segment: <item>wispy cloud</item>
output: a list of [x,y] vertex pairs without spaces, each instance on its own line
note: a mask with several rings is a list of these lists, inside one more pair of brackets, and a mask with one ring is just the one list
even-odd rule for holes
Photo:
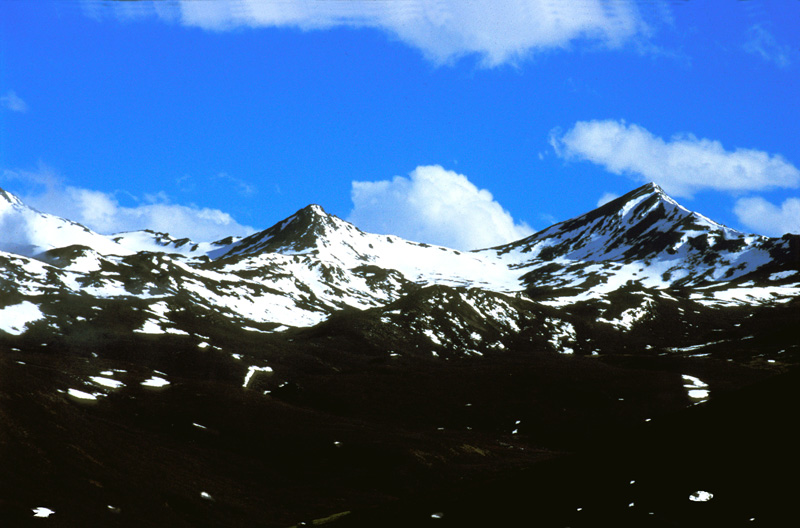
[[225,172],[221,172],[213,176],[214,179],[224,181],[229,183],[237,193],[243,196],[251,196],[257,193],[257,188],[253,185],[242,179],[231,175]]
[[600,198],[597,203],[598,208],[599,207],[608,203],[619,197],[620,195],[614,193],[606,192],[600,197]]
[[567,159],[584,159],[603,166],[612,173],[628,175],[641,182],[654,181],[673,195],[690,197],[697,191],[705,189],[740,192],[764,190],[774,188],[792,188],[800,186],[800,170],[781,156],[751,149],[726,150],[719,141],[698,138],[690,134],[678,134],[667,140],[656,136],[640,126],[622,121],[599,121],[577,122],[573,128],[562,134],[556,131],[551,136],[551,143],[558,155]]
[[478,188],[465,176],[436,165],[418,167],[406,177],[397,176],[390,180],[367,182],[353,181],[351,194],[354,207],[347,219],[366,231],[397,235],[407,239],[465,250],[489,247],[517,240],[533,233],[526,223],[516,223],[508,212],[501,207],[488,190]]
[[130,206],[122,205],[115,194],[68,185],[49,167],[40,165],[36,171],[3,171],[3,180],[20,182],[29,188],[27,193],[20,193],[23,201],[28,205],[42,211],[75,221],[103,234],[148,229],[168,233],[177,237],[188,237],[197,242],[217,240],[232,235],[246,235],[255,231],[252,227],[240,224],[229,214],[218,209],[171,203],[166,193],[160,192],[149,194],[141,198],[133,197],[136,205]]
[[28,111],[28,106],[26,102],[16,94],[13,90],[8,90],[6,94],[0,97],[0,106],[14,112],[24,113]]
[[35,187],[49,189],[63,184],[63,179],[52,168],[41,162],[39,162],[36,168],[31,170],[16,170],[4,169],[0,177],[0,183],[5,184],[5,182],[17,182],[22,184],[28,188]]
[[790,66],[793,58],[796,58],[798,54],[791,46],[779,43],[775,36],[770,32],[761,24],[757,24],[750,27],[747,32],[747,40],[743,46],[743,48],[746,52],[759,57],[768,62],[771,62],[782,68]]
[[[154,2],[150,8],[152,14],[167,20],[178,20],[185,25],[220,31],[244,27],[292,27],[307,30],[316,30],[336,27],[373,28],[380,30],[419,50],[429,59],[438,64],[446,63],[467,55],[477,54],[487,67],[518,60],[535,51],[566,47],[581,38],[613,49],[646,36],[648,29],[634,1],[583,0],[579,2],[554,2],[550,0],[495,0],[490,2],[454,0],[350,1],[325,1],[285,0],[280,2],[267,0],[207,1],[181,0],[175,2]],[[145,8],[121,1],[118,10],[121,17],[140,16]]]
[[779,207],[761,197],[740,198],[736,203],[734,211],[740,222],[759,233],[772,236],[780,236],[785,233],[793,233],[800,234],[800,198],[788,198]]

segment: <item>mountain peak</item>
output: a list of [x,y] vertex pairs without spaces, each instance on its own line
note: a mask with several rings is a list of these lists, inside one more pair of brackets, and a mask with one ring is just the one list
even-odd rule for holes
[[650,182],[630,192],[629,195],[640,196],[651,196],[666,200],[677,205],[674,199],[665,192],[664,189],[654,182]]
[[501,248],[502,252],[520,250],[542,260],[561,258],[584,261],[619,261],[646,260],[655,258],[672,259],[679,253],[685,256],[696,253],[702,253],[701,249],[720,244],[736,248],[745,246],[745,235],[714,222],[700,214],[690,211],[671,198],[657,184],[650,182],[583,215],[558,223],[523,240]]
[[654,182],[648,182],[648,183],[644,185],[639,188],[641,190],[647,190],[650,192],[666,195],[664,191],[659,185]]
[[320,206],[316,204],[310,204],[296,212],[285,220],[275,225],[283,225],[285,229],[292,225],[296,229],[303,225],[309,225],[318,224],[325,225],[329,223],[334,217],[330,215]]
[[[691,213],[666,194],[661,187],[654,183],[650,182],[606,203],[591,211],[579,216],[556,224],[540,232],[543,233],[555,230],[574,229],[582,225],[590,224],[602,219],[606,222],[612,222],[629,224],[637,218],[655,209],[666,207],[670,209],[676,207],[690,215]],[[531,237],[537,237],[538,233]]]
[[612,211],[620,209],[625,210],[629,210],[630,206],[649,200],[654,204],[660,201],[666,201],[674,205],[680,205],[668,195],[660,186],[653,182],[649,182],[613,200],[582,216],[597,214],[607,214]]
[[304,212],[312,213],[314,214],[328,216],[328,213],[320,205],[316,204],[310,204],[302,209],[297,213]]
[[339,219],[325,211],[320,205],[314,204],[310,204],[299,210],[289,217],[272,227],[281,226],[281,231],[285,230],[289,228],[298,229],[317,224],[323,225],[327,225]]
[[0,203],[5,202],[14,205],[23,205],[23,202],[14,194],[7,191],[0,187]]
[[325,211],[322,207],[316,204],[311,204],[299,210],[294,214],[269,228],[244,238],[222,256],[228,257],[232,256],[251,255],[264,252],[285,253],[303,253],[317,248],[327,238],[331,238],[335,233],[344,232],[351,234],[363,234],[358,228]]

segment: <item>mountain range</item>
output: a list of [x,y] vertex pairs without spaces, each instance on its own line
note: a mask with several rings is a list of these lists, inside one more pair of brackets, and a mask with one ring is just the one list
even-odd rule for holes
[[[650,299],[670,299],[678,289],[698,304],[728,306],[740,304],[790,302],[798,295],[799,236],[787,235],[778,239],[740,233],[683,208],[651,183],[582,216],[555,225],[522,240],[495,248],[466,252],[407,241],[394,236],[369,234],[312,204],[266,230],[242,239],[231,237],[217,242],[200,244],[147,230],[103,236],[71,221],[34,211],[8,192],[0,194],[2,279],[5,292],[17,291],[19,303],[10,303],[4,310],[21,312],[13,306],[36,306],[26,310],[33,319],[5,323],[7,332],[19,332],[29,324],[63,324],[47,313],[54,295],[128,303],[133,297],[157,308],[146,308],[142,326],[157,333],[185,331],[162,313],[171,304],[222,314],[236,324],[263,331],[311,326],[344,309],[384,308],[419,289],[437,286],[478,291],[518,299],[534,299],[541,305],[564,306],[599,299],[616,291],[638,289]],[[636,322],[635,313],[629,311],[624,324]],[[635,312],[643,315],[647,310],[640,305]],[[91,312],[84,316],[91,325]]]
[[[54,524],[153,525],[280,526],[315,518],[345,526],[399,501],[428,521],[443,522],[424,497],[430,495],[463,510],[465,502],[447,495],[466,483],[514,482],[519,473],[619,441],[620,435],[642,436],[644,424],[686,420],[758,383],[792,375],[800,357],[796,328],[800,302],[800,235],[769,237],[738,232],[687,209],[649,183],[592,211],[506,245],[467,252],[365,232],[312,204],[255,235],[200,243],[146,230],[104,236],[72,221],[36,211],[0,189],[0,347],[4,465],[5,485],[0,490],[0,518],[25,523],[42,507]],[[657,522],[694,523],[699,512],[652,500]],[[592,522],[622,516],[633,526],[664,526],[629,509],[599,512]],[[762,519],[778,511],[767,499],[766,487],[752,504]],[[723,513],[737,523],[754,515],[731,506],[722,490]],[[718,476],[709,481],[735,497]]]

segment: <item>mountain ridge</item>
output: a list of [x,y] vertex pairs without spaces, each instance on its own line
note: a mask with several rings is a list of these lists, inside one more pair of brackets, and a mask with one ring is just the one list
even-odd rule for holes
[[[498,247],[467,252],[405,240],[396,236],[367,233],[312,204],[263,231],[241,238],[199,244],[152,230],[101,236],[73,222],[33,211],[7,192],[0,220],[44,226],[40,252],[0,254],[0,281],[8,292],[14,289],[47,304],[52,293],[116,300],[139,298],[153,304],[171,299],[201,311],[216,311],[234,323],[264,331],[317,324],[342,309],[383,309],[417,289],[436,286],[473,289],[510,296],[526,295],[549,306],[570,306],[587,302],[598,302],[617,291],[634,288],[647,293],[647,306],[683,287],[692,287],[691,295],[700,303],[726,305],[787,302],[798,295],[798,262],[792,257],[793,237],[778,239],[740,233],[683,208],[654,184],[648,184],[581,216],[561,222],[517,242]],[[142,328],[152,331],[175,327],[160,307]],[[81,236],[64,236],[65,225]],[[8,249],[7,240],[0,239],[0,249]],[[55,236],[64,246],[54,248]],[[39,263],[24,261],[33,256]]]
[[[579,231],[585,245],[597,231],[623,231],[624,238],[606,241],[608,249],[613,250],[622,245],[625,237],[631,242],[643,232],[658,230],[651,225],[660,220],[671,220],[672,227],[712,229],[715,237],[729,238],[742,237],[765,240],[771,238],[761,235],[744,233],[720,224],[684,207],[666,194],[657,184],[649,182],[587,213],[556,223],[525,238],[498,246],[476,249],[469,252],[498,251],[502,254],[515,250],[532,254],[542,240],[555,237],[563,238],[566,231]],[[119,244],[132,236],[145,233],[154,239],[153,247],[145,250],[159,251],[157,246],[174,249],[176,253],[186,254],[213,253],[213,258],[256,253],[260,251],[273,252],[296,253],[313,248],[314,238],[323,238],[338,230],[348,230],[360,234],[365,233],[352,224],[328,213],[319,204],[310,204],[270,227],[245,237],[229,237],[215,242],[197,242],[185,237],[178,239],[167,233],[147,229],[103,235],[98,234],[72,220],[59,219]],[[608,258],[641,258],[647,254],[634,251],[612,253],[608,251],[598,254],[598,248],[575,247],[569,244],[564,248],[547,250],[547,256],[571,254],[570,258],[582,260]],[[39,212],[25,205],[19,197],[0,188],[0,194],[9,205],[52,219],[60,217]],[[617,226],[597,225],[597,219],[618,220]],[[129,250],[137,251],[136,245],[129,243]],[[653,254],[666,248],[649,249]],[[575,249],[585,249],[584,253],[577,253]],[[390,238],[399,238],[392,235],[384,235]],[[8,206],[0,212],[7,213]],[[639,221],[631,223],[631,217]],[[425,246],[430,244],[411,242]],[[672,209],[667,214],[665,207]],[[646,218],[639,218],[646,212]],[[0,245],[6,241],[0,238]]]

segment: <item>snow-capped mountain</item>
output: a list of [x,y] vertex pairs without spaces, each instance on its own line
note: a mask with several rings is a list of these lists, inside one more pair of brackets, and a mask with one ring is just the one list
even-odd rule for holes
[[[555,225],[517,242],[496,248],[467,252],[408,241],[394,236],[367,233],[312,204],[270,228],[247,237],[200,244],[149,231],[102,236],[76,223],[32,210],[6,191],[0,197],[3,231],[0,247],[0,289],[15,294],[3,303],[8,307],[26,302],[28,317],[63,325],[44,309],[55,295],[127,302],[134,298],[146,305],[137,331],[181,332],[174,320],[174,306],[218,314],[237,324],[264,331],[315,325],[341,309],[385,309],[417,289],[435,286],[482,292],[501,302],[502,295],[530,305],[559,306],[601,300],[616,291],[635,287],[647,291],[636,313],[645,314],[656,299],[674,298],[676,288],[693,287],[689,297],[700,303],[725,305],[788,302],[800,293],[796,237],[772,238],[740,233],[683,208],[651,183],[582,216]],[[487,308],[480,316],[491,318],[493,311]],[[500,317],[509,325],[516,315]]]
[[[527,282],[534,285],[553,285],[546,278],[557,266],[568,267],[577,263],[597,271],[604,265],[611,265],[614,274],[630,274],[630,279],[649,287],[668,287],[734,280],[769,266],[781,267],[791,262],[791,236],[779,239],[744,233],[726,227],[683,207],[668,196],[656,185],[651,183],[639,188],[584,215],[556,224],[525,239],[498,248],[499,254],[508,254],[520,268],[533,268]],[[547,263],[549,271],[544,275],[540,270]],[[544,282],[536,281],[543,276]]]

